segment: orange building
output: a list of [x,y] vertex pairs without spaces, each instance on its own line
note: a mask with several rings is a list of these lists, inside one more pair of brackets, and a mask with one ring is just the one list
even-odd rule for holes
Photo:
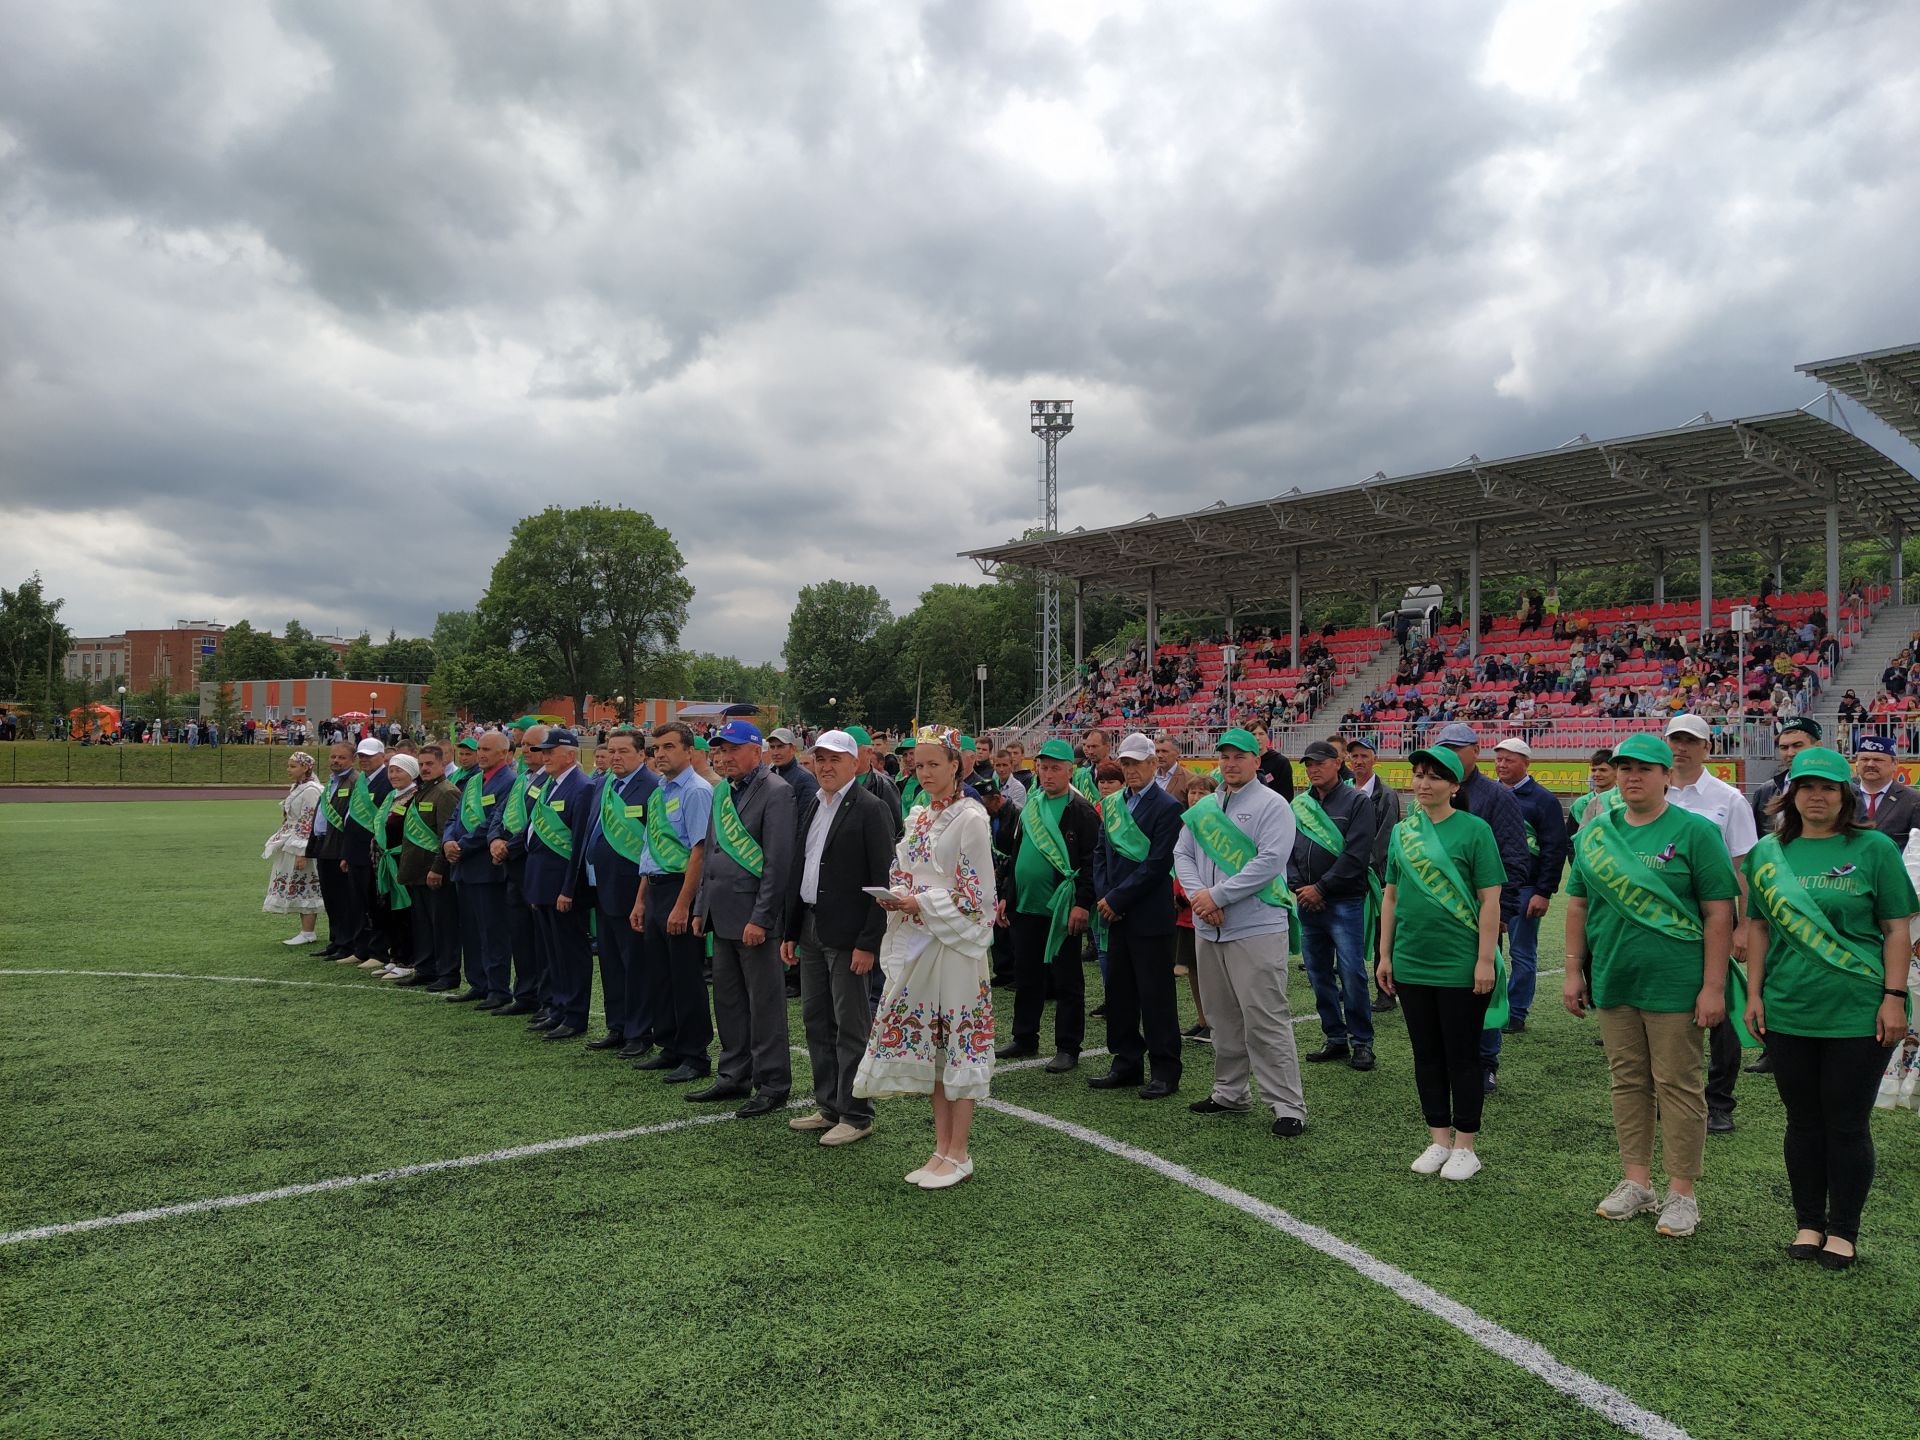
[[[409,726],[424,720],[427,690],[425,685],[326,679],[245,680],[229,684],[230,699],[236,714],[262,720],[287,721],[297,719],[316,721],[356,714],[383,722],[397,720]],[[201,715],[213,715],[219,701],[218,684],[204,681],[199,687]]]

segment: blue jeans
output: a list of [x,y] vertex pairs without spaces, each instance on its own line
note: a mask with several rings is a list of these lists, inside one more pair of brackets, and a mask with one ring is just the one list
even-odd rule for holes
[[[1524,887],[1519,894],[1520,911],[1508,925],[1507,944],[1510,969],[1509,982],[1510,1019],[1523,1022],[1529,1013],[1536,989],[1539,926],[1542,917],[1527,917],[1526,908],[1536,892]],[[1496,1067],[1504,1036],[1500,1029],[1489,1029],[1482,1032],[1480,1055],[1484,1064]]]
[[1328,1043],[1371,1047],[1373,1040],[1369,976],[1364,953],[1364,897],[1351,897],[1328,902],[1319,911],[1300,909],[1303,960],[1313,988],[1317,1010]]

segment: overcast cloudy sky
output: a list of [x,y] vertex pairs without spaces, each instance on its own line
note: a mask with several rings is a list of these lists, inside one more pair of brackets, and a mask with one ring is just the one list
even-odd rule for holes
[[617,501],[648,510],[678,537],[698,589],[685,642],[757,659],[777,655],[796,587],[828,576],[872,581],[901,609],[930,581],[972,576],[953,551],[1017,534],[1037,506],[1028,399],[1072,396],[1081,427],[1061,448],[1065,527],[1552,446],[1581,429],[1598,436],[1797,405],[1815,393],[1794,362],[1920,339],[1920,4],[1751,0],[1384,4],[606,3],[355,0],[0,0],[0,581],[41,569],[82,633],[199,616],[414,634],[475,599],[514,519],[550,502]]

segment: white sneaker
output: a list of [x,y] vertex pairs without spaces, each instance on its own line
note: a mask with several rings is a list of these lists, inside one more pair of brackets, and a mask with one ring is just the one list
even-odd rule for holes
[[376,978],[384,980],[401,980],[413,977],[416,972],[412,967],[390,966]]
[[302,931],[282,942],[284,946],[295,947],[317,942],[317,936],[316,932]]
[[1416,1174],[1431,1175],[1440,1171],[1453,1152],[1449,1146],[1435,1143],[1426,1148],[1412,1164],[1410,1168]]
[[1465,1181],[1481,1171],[1482,1163],[1474,1150],[1463,1148],[1454,1148],[1440,1172],[1442,1178],[1454,1181]]

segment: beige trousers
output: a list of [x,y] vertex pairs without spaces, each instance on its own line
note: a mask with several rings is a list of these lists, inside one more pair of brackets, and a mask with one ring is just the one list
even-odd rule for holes
[[1611,1074],[1611,1101],[1622,1164],[1652,1167],[1656,1125],[1663,1135],[1664,1170],[1668,1176],[1691,1180],[1701,1176],[1706,1133],[1704,1032],[1694,1025],[1692,1012],[1647,1012],[1626,1005],[1597,1010]]
[[1286,992],[1287,935],[1284,931],[1225,942],[1194,937],[1201,1001],[1212,1030],[1215,1066],[1212,1098],[1222,1106],[1250,1109],[1249,1068],[1276,1117],[1306,1118],[1299,1064]]

